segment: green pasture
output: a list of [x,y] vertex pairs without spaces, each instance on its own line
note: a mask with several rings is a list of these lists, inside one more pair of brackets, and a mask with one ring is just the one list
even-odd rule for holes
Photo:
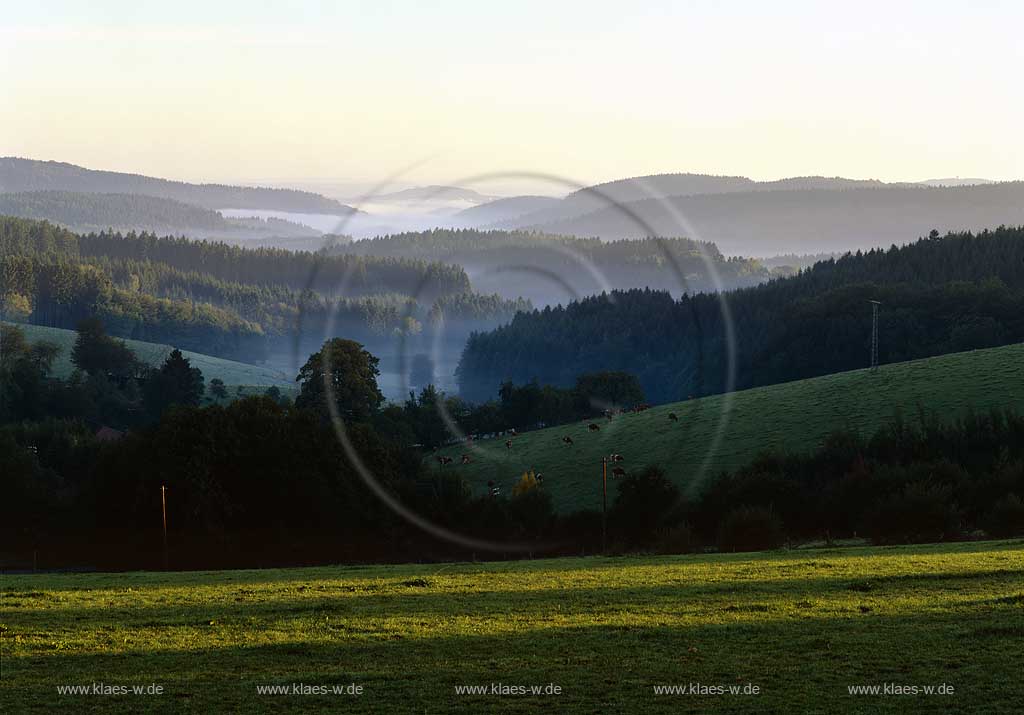
[[[757,554],[557,559],[532,561],[217,572],[3,575],[0,604],[2,667],[0,701],[3,713],[112,712],[638,713],[644,712],[903,713],[1020,713],[1024,707],[1024,542],[1018,540],[884,548],[815,549]],[[162,686],[161,695],[58,694],[58,685]],[[953,687],[952,695],[850,695],[849,685]],[[493,685],[558,685],[561,694],[456,694],[456,687]],[[758,694],[655,695],[654,686],[757,686]],[[362,686],[362,694],[257,694],[258,686]]]
[[[284,392],[296,391],[296,383],[285,374],[272,368],[248,364],[184,350],[182,355],[189,359],[193,367],[198,367],[202,372],[207,385],[213,378],[220,378],[228,386],[233,396],[238,386],[242,386],[244,395],[261,393],[270,386],[276,386]],[[17,324],[30,342],[45,341],[58,345],[61,351],[54,363],[54,374],[59,377],[66,378],[75,369],[69,357],[77,335],[76,331],[28,324]],[[126,339],[125,343],[141,361],[156,366],[162,363],[174,348],[169,345]]]
[[[900,415],[910,423],[925,417],[947,420],[964,414],[966,410],[987,411],[993,408],[1024,408],[1024,343],[881,366],[877,372],[859,370],[654,407],[642,413],[616,416],[611,422],[596,420],[601,430],[592,433],[585,422],[522,433],[515,437],[509,450],[503,437],[443,449],[440,453],[455,456],[454,463],[443,468],[461,473],[480,494],[493,479],[507,494],[523,472],[532,469],[540,473],[557,509],[601,508],[601,458],[614,452],[625,456],[620,466],[629,471],[657,463],[691,495],[722,471],[740,468],[764,450],[812,450],[835,430],[848,429],[868,436]],[[467,465],[460,464],[462,454],[469,454],[473,461]],[[609,470],[609,499],[615,494]],[[565,435],[574,440],[572,447],[562,442]],[[673,412],[679,421],[668,419]]]

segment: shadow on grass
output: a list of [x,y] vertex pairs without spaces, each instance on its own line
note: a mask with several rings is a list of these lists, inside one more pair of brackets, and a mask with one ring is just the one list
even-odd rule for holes
[[[502,635],[450,635],[441,627],[428,638],[353,640],[323,632],[317,641],[294,639],[279,643],[223,644],[213,635],[184,647],[130,655],[106,653],[61,653],[6,660],[4,678],[5,698],[17,707],[9,712],[144,708],[169,711],[184,705],[194,712],[358,711],[363,712],[536,712],[705,712],[710,709],[779,712],[945,712],[958,711],[997,712],[1007,704],[1024,702],[1024,685],[1020,678],[1019,632],[993,612],[959,613],[712,624],[685,626],[552,628]],[[114,700],[56,695],[57,684],[161,683],[168,691],[159,699]],[[846,685],[889,682],[956,685],[955,700],[932,698],[855,698],[847,694]],[[755,683],[763,690],[756,700],[741,701],[733,697],[654,696],[654,684],[716,684]],[[256,685],[301,683],[312,684],[362,684],[364,696],[257,696]],[[455,686],[497,684],[558,684],[564,692],[556,697],[456,696]]]

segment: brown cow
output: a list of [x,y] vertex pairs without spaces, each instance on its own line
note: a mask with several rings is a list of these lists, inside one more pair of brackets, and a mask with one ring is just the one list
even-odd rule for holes
[[506,448],[510,451],[513,443],[511,439],[507,439],[505,443]]
[[598,431],[600,430],[600,426],[598,424],[594,423],[590,423],[588,426],[589,431],[593,432]]
[[670,412],[668,415],[668,419],[673,422],[678,421],[678,417],[677,416],[674,412]]
[[620,462],[624,461],[624,457],[620,454],[616,453],[614,453],[610,455],[609,459],[613,462]]
[[463,454],[461,457],[461,464],[465,465],[471,463],[472,460],[469,454]]
[[563,436],[562,441],[564,444],[572,446],[574,443],[571,437],[567,436]]

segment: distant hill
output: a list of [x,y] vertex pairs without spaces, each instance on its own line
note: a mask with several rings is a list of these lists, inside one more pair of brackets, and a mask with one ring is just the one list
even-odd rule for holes
[[[679,486],[691,494],[723,471],[742,467],[763,451],[778,448],[794,451],[815,449],[834,430],[856,430],[866,437],[889,423],[898,414],[911,421],[923,415],[951,419],[967,410],[1020,409],[1024,402],[1024,385],[1020,367],[1024,362],[1024,343],[887,365],[874,372],[864,369],[658,406],[639,414],[619,415],[595,433],[580,423],[521,433],[508,451],[502,439],[476,440],[473,463],[460,466],[458,456],[468,450],[464,445],[439,452],[455,456],[455,473],[469,481],[477,494],[484,494],[490,480],[508,492],[524,471],[543,472],[545,488],[559,512],[601,507],[600,459],[613,452],[625,455],[623,465],[629,474],[652,464],[670,468],[668,474],[686,478]],[[562,436],[571,436],[574,446],[563,444]],[[723,431],[717,444],[714,437],[721,424]],[[676,413],[678,421],[668,420],[669,413]]]
[[540,196],[516,196],[496,200],[462,210],[451,218],[454,225],[461,227],[481,227],[498,222],[514,219],[536,212],[556,207],[561,204],[562,199]]
[[0,195],[0,214],[33,219],[46,219],[80,232],[98,231],[110,228],[125,228],[158,232],[188,229],[207,231],[230,231],[233,225],[215,211],[169,199],[141,195],[84,193],[61,191],[35,191]]
[[[837,177],[797,177],[761,182],[740,176],[720,176],[684,173],[632,177],[593,185],[571,193],[559,203],[546,205],[531,213],[500,220],[492,227],[501,228],[535,228],[577,217],[614,206],[655,198],[727,194],[763,191],[802,190],[834,190],[886,186],[881,182],[874,180],[860,180]],[[597,233],[589,235],[606,237]],[[672,235],[680,235],[678,230]]]
[[917,182],[922,185],[929,186],[951,187],[958,186],[967,186],[992,184],[997,182],[991,180],[980,178],[964,178],[957,177],[953,178],[933,179]]
[[315,242],[320,242],[320,232],[307,226],[276,218],[225,218],[219,212],[169,199],[133,194],[115,194],[56,191],[36,191],[0,195],[0,215],[50,221],[74,231],[85,233],[108,230],[139,231],[207,238],[212,237],[242,240],[311,238]]
[[474,190],[453,186],[431,185],[430,186],[416,187],[372,197],[371,201],[375,203],[382,202],[423,201],[443,200],[447,201],[460,200],[475,203],[484,203],[494,200],[494,197],[481,194]]
[[687,239],[608,241],[517,231],[466,229],[436,229],[428,231],[405,233],[337,244],[329,253],[390,258],[418,259],[457,265],[466,270],[475,291],[487,294],[495,293],[509,299],[525,297],[538,306],[566,303],[575,298],[615,289],[652,287],[676,294],[714,290],[718,280],[725,289],[755,285],[771,278],[770,271],[757,261],[738,259],[726,260],[714,245],[697,243]]
[[[898,185],[867,188],[766,190],[685,196],[629,202],[561,220],[544,221],[546,211],[528,215],[513,222],[524,228],[562,234],[611,239],[643,237],[649,233],[664,236],[684,236],[715,243],[725,255],[766,256],[782,253],[813,253],[865,249],[900,244],[929,232],[933,227],[945,231],[976,230],[985,226],[1024,224],[1024,181],[948,188]],[[687,225],[681,225],[679,215],[685,219]]]
[[337,201],[314,193],[289,189],[235,186],[216,184],[197,184],[174,181],[134,174],[93,170],[62,162],[33,160],[13,157],[0,157],[0,193],[51,191],[90,193],[134,194],[169,199],[209,209],[261,209],[295,212],[337,214],[342,215],[354,212],[353,208]]

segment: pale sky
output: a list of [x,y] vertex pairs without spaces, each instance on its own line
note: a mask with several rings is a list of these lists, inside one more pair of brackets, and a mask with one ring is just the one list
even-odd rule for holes
[[402,183],[451,182],[482,172],[548,171],[584,183],[651,173],[687,171],[769,178],[816,174],[895,180],[947,177],[1024,178],[1023,2],[616,2],[383,2],[246,2],[43,2],[0,1],[0,154],[67,161],[87,166],[198,181],[379,180],[401,171]]

